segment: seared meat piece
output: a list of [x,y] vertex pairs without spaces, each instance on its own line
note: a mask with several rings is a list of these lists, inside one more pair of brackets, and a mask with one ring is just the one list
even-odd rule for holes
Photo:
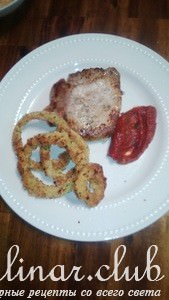
[[55,111],[66,120],[72,129],[73,129],[86,139],[90,140],[103,138],[111,135],[117,120],[121,107],[121,96],[122,94],[120,88],[120,74],[115,68],[111,67],[106,69],[98,68],[93,68],[85,69],[69,75],[67,80],[63,79],[60,80],[54,84],[51,90],[50,103],[46,110],[51,111]]

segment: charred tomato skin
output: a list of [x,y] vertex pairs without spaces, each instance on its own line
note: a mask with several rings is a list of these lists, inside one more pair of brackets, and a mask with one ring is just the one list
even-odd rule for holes
[[122,164],[126,164],[134,161],[138,159],[146,149],[148,147],[154,136],[156,127],[156,120],[157,114],[155,106],[137,106],[126,112],[121,114],[118,120],[114,131],[111,138],[111,142],[108,151],[108,155],[117,162]]

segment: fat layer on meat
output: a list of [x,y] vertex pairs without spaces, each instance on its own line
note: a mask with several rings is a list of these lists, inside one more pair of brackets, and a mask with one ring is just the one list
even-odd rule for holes
[[117,121],[121,107],[122,95],[120,87],[120,74],[114,67],[110,67],[106,69],[100,68],[93,68],[85,69],[69,75],[67,80],[63,79],[60,80],[53,85],[50,96],[50,102],[46,110],[51,111],[55,111],[67,121],[71,128],[77,132],[87,140],[99,139],[110,136],[112,133]]

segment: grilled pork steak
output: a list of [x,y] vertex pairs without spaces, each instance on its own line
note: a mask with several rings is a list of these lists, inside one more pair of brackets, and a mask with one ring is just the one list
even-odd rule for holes
[[115,68],[111,67],[106,69],[96,68],[85,69],[69,75],[67,80],[63,79],[60,80],[53,85],[50,96],[50,103],[46,109],[49,111],[55,111],[67,121],[71,128],[78,132],[83,137],[88,140],[98,139],[106,137],[111,135],[117,120],[121,107],[121,96],[122,94],[120,88],[120,74]]

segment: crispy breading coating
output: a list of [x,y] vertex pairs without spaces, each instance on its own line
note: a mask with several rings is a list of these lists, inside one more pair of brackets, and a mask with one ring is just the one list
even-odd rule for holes
[[[13,132],[12,141],[14,150],[18,158],[18,170],[21,176],[24,188],[26,188],[31,195],[42,198],[55,198],[60,197],[73,190],[79,199],[83,200],[87,205],[91,207],[95,206],[103,199],[106,186],[106,179],[104,176],[102,167],[98,164],[94,163],[89,163],[89,149],[85,141],[79,134],[72,130],[64,120],[55,113],[44,112],[33,112],[23,116],[16,125]],[[22,136],[22,132],[25,125],[32,120],[43,120],[50,123],[57,128],[51,132],[37,134],[27,140],[27,142],[23,145]],[[52,184],[46,184],[45,182],[35,175],[33,171],[37,171],[37,170],[42,172],[46,177],[46,175],[52,179]],[[57,158],[51,158],[51,147],[56,145],[64,151],[57,156]],[[39,150],[40,161],[33,160],[32,153],[37,150]],[[73,164],[72,168],[67,169],[67,165],[71,161]]]
[[[12,139],[14,150],[18,157],[18,169],[22,178],[23,184],[30,194],[38,197],[47,198],[54,198],[59,197],[72,190],[73,188],[75,177],[75,167],[65,172],[63,170],[71,158],[76,167],[78,165],[77,169],[81,167],[89,161],[89,150],[87,145],[83,139],[76,133],[71,130],[65,121],[54,113],[44,112],[34,112],[29,114],[24,115],[15,126]],[[22,138],[22,131],[24,126],[30,121],[35,119],[44,120],[51,123],[56,126],[56,130],[52,131],[53,132],[39,134],[27,140],[27,144],[23,145]],[[46,175],[50,175],[53,181],[51,185],[46,184],[32,173],[33,170],[39,170],[44,171]],[[62,148],[66,149],[65,153],[60,154],[58,158],[52,160],[50,157],[50,147],[53,145],[57,145]],[[33,149],[35,151],[38,147],[40,150],[40,162],[36,162],[31,158]]]
[[95,163],[88,163],[80,170],[76,180],[75,183],[74,190],[78,198],[86,202],[87,205],[92,207],[95,206],[103,199],[106,186],[106,179],[104,176],[102,167],[99,164]]

